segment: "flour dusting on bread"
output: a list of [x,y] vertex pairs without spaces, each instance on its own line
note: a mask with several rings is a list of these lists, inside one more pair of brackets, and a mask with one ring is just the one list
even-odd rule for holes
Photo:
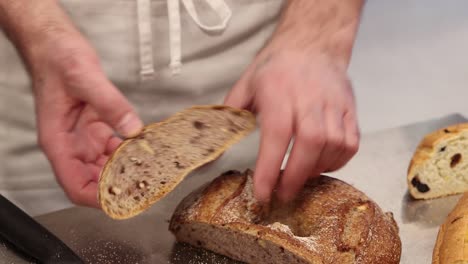
[[295,236],[291,230],[290,227],[284,224],[277,222],[272,223],[266,226],[272,230],[281,232],[290,236],[294,239],[305,245],[310,251],[316,251],[316,240],[313,236],[303,237]]

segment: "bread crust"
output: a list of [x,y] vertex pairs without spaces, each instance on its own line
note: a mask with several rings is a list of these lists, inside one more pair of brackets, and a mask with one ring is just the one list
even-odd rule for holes
[[[325,176],[313,181],[308,182],[296,201],[292,204],[284,205],[274,202],[268,207],[255,201],[252,194],[252,171],[248,170],[243,173],[234,171],[220,176],[211,183],[187,196],[178,206],[171,220],[169,230],[174,233],[178,241],[189,243],[195,246],[202,247],[238,260],[250,263],[354,263],[365,264],[369,263],[394,264],[399,263],[401,252],[401,243],[398,233],[398,227],[390,213],[383,213],[377,205],[361,192],[339,180]],[[237,241],[239,243],[223,247],[220,241]],[[238,244],[247,246],[237,250]],[[271,256],[267,259],[258,259],[264,256]],[[205,230],[197,232],[201,226]],[[211,236],[203,237],[208,232]],[[248,249],[255,253],[249,254]],[[223,240],[222,236],[228,237]]]
[[445,221],[441,226],[439,230],[435,246],[433,251],[432,264],[459,264],[468,263],[468,197],[468,193],[465,193],[460,199],[454,209],[450,212]]
[[[418,199],[429,199],[433,198],[442,197],[442,194],[435,197],[427,197],[416,190],[418,189],[414,187],[411,182],[415,176],[415,173],[418,168],[430,160],[433,155],[438,152],[437,146],[442,142],[455,138],[464,132],[468,132],[468,123],[459,123],[436,130],[426,135],[421,141],[418,145],[414,152],[411,160],[408,167],[407,172],[407,185],[410,193],[413,198]],[[450,195],[449,193],[445,195]]]
[[[176,187],[188,174],[207,163],[215,160],[232,145],[239,141],[250,133],[255,129],[256,121],[255,117],[250,111],[238,109],[223,105],[206,105],[204,106],[194,106],[179,112],[161,122],[150,124],[144,127],[140,134],[135,136],[136,137],[125,139],[110,156],[103,168],[100,174],[98,186],[98,200],[104,212],[113,219],[126,219],[135,216],[148,209],[150,206],[164,197]],[[107,191],[105,186],[103,183],[109,178],[113,177],[110,168],[115,161],[117,156],[121,154],[122,150],[137,140],[138,136],[156,130],[161,126],[172,121],[190,111],[199,110],[226,110],[238,114],[247,120],[250,125],[247,129],[240,131],[232,137],[223,145],[216,149],[203,160],[202,160],[193,166],[187,167],[180,175],[171,175],[176,179],[175,184],[162,187],[159,192],[144,203],[134,208],[128,208],[128,214],[123,215],[113,213],[106,204],[103,198],[103,194]]]

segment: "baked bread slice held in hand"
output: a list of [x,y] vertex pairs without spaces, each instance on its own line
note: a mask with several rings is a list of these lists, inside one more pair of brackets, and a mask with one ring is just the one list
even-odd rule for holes
[[137,137],[125,140],[112,155],[106,163],[100,175],[98,190],[98,199],[104,212],[114,219],[123,219],[132,217],[143,211],[170,192],[191,172],[197,168],[217,158],[230,146],[234,144],[255,129],[255,118],[253,114],[247,111],[224,106],[196,106],[177,113],[163,122],[147,125]]
[[178,241],[185,242],[197,247],[201,247],[237,260],[249,263],[273,263],[356,264],[396,264],[400,262],[401,246],[398,228],[391,213],[384,213],[377,205],[361,192],[340,180],[324,176],[308,182],[294,203],[286,205],[280,205],[274,202],[268,207],[257,202],[253,195],[252,171],[248,170],[243,173],[232,171],[225,173],[198,190],[193,192],[181,201],[172,217],[169,228],[175,235]]
[[451,126],[432,132],[424,137],[418,146],[414,154],[408,169],[407,182],[410,194],[416,199],[428,199],[457,194],[468,191],[468,122]]
[[468,264],[468,193],[465,193],[460,199],[454,209],[450,213],[443,224],[440,227],[433,253],[432,264]]

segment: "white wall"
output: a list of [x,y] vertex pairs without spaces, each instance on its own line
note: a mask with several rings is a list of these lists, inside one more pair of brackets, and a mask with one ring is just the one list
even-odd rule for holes
[[350,68],[350,74],[353,81],[358,104],[358,110],[361,127],[363,133],[433,118],[456,112],[468,116],[468,0],[369,0],[365,7]]

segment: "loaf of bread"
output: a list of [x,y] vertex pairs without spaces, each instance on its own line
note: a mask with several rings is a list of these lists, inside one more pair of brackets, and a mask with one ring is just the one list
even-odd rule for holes
[[253,196],[252,171],[248,170],[243,173],[231,171],[220,176],[210,183],[195,191],[182,200],[172,217],[169,228],[179,241],[207,249],[239,261],[250,263],[284,263],[345,264],[349,263],[372,264],[399,264],[401,252],[401,243],[398,233],[398,228],[391,213],[383,213],[379,207],[365,195],[353,187],[339,180],[325,176],[309,181],[296,200],[290,204],[284,205],[274,201],[267,205],[258,203]]
[[225,106],[197,106],[182,111],[162,122],[148,125],[137,137],[125,140],[111,156],[104,166],[99,179],[98,198],[103,211],[114,219],[124,219],[134,216],[143,211],[170,192],[183,180],[186,175],[195,169],[219,157],[225,150],[255,129],[255,117],[250,112]]
[[468,190],[468,123],[463,123],[440,129],[429,134],[424,137],[416,149],[408,169],[407,178],[408,189],[411,195],[416,199],[428,199],[462,193]]
[[468,264],[468,192],[461,197],[461,198],[451,213],[447,217],[445,222],[440,227],[433,253],[432,264]]

